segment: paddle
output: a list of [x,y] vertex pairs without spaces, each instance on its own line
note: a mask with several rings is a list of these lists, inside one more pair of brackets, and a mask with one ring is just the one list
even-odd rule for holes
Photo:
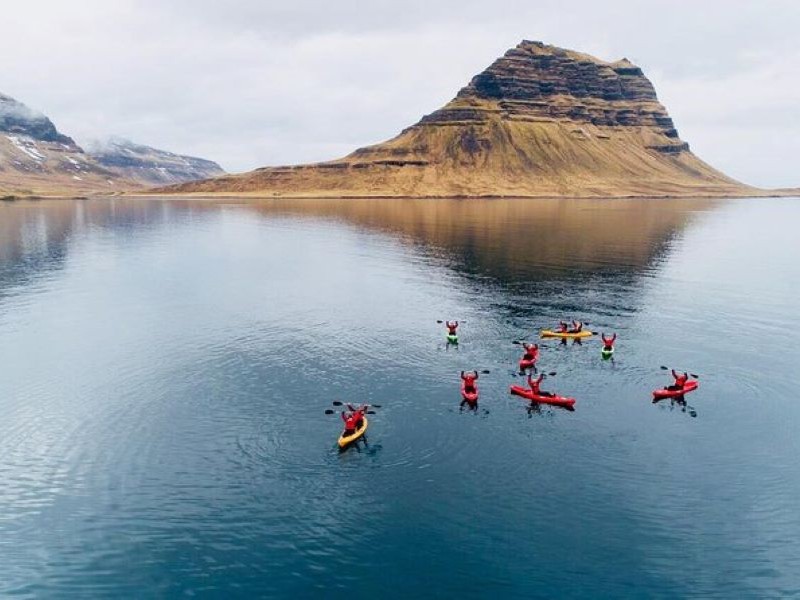
[[[463,321],[458,321],[459,325],[468,322],[465,320],[461,320]],[[445,323],[444,322],[443,320],[437,320],[436,323],[441,324]]]
[[[342,406],[345,404],[341,401],[336,400],[331,403],[335,406]],[[372,404],[370,404],[366,406],[368,406],[372,408],[382,408],[382,405]]]
[[[692,373],[688,373],[689,375],[695,379],[699,379],[699,376],[696,374]],[[663,370],[672,370],[671,368],[662,365],[660,368]],[[677,368],[676,371],[678,371]]]

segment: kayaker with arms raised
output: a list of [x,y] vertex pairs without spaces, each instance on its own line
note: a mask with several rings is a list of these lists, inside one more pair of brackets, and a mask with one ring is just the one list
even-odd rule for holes
[[601,332],[601,337],[603,344],[603,351],[608,352],[614,351],[613,350],[614,343],[617,339],[617,335],[615,332],[610,338],[606,338],[605,334]]
[[451,336],[456,336],[457,334],[457,329],[459,325],[458,321],[446,321],[445,324],[448,329],[448,335]]
[[671,371],[673,377],[675,381],[673,385],[667,387],[666,389],[671,390],[682,390],[686,385],[689,379],[689,375],[686,371],[682,374],[678,374],[673,368]]
[[347,404],[347,408],[350,410],[350,414],[342,410],[341,417],[345,424],[343,436],[348,436],[354,434],[358,428],[362,426],[365,412],[366,412],[367,405],[362,405],[356,409],[351,404]]
[[478,378],[477,370],[469,372],[461,371],[462,387],[462,401],[460,405],[462,409],[465,404],[477,409],[477,400],[478,390],[475,382]]
[[461,379],[463,380],[465,389],[470,392],[475,389],[475,382],[479,376],[477,371],[471,371],[469,372],[461,371]]
[[575,334],[575,333],[579,333],[582,331],[583,323],[579,321],[573,320],[572,323],[572,329],[568,332]]
[[554,395],[552,393],[540,390],[540,386],[545,376],[544,374],[540,374],[537,379],[533,380],[531,375],[528,375],[527,380],[531,390],[535,395],[540,396],[552,397]]

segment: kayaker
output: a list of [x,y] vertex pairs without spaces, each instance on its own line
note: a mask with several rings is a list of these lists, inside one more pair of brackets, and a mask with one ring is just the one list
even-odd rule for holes
[[558,331],[561,333],[568,333],[569,331],[569,327],[567,323],[563,321],[559,321],[559,326]]
[[682,374],[678,374],[673,368],[671,372],[675,382],[673,385],[669,386],[664,389],[673,390],[682,390],[686,385],[689,379],[689,375],[686,371]]
[[544,374],[540,374],[538,378],[534,380],[532,379],[531,375],[528,375],[527,380],[531,390],[535,395],[552,397],[554,395],[552,393],[543,391],[540,390],[540,386],[545,376]]
[[609,352],[613,351],[614,342],[617,338],[617,334],[615,332],[610,338],[606,338],[605,334],[601,332],[601,337],[603,344],[603,351]]
[[366,412],[367,405],[362,405],[355,409],[351,404],[347,404],[347,408],[351,411],[349,415],[344,411],[342,411],[341,415],[345,425],[344,436],[352,435],[358,428],[362,426],[365,412]]
[[[344,437],[346,437],[354,434],[358,428],[359,418],[357,414],[352,413],[348,415],[345,411],[342,410],[341,417],[344,422],[344,431],[342,435]],[[363,420],[363,417],[360,418]]]
[[582,331],[583,323],[579,321],[573,320],[572,323],[572,329],[568,332],[571,333],[579,333]]
[[477,371],[473,371],[469,372],[461,371],[461,378],[464,382],[464,386],[466,391],[471,392],[475,389],[475,382],[479,376]]
[[452,336],[456,336],[457,334],[457,329],[459,325],[458,321],[452,321],[454,322],[446,321],[445,324],[449,331],[448,330],[448,335]]
[[522,343],[525,353],[522,360],[530,361],[538,357],[539,349],[538,344]]

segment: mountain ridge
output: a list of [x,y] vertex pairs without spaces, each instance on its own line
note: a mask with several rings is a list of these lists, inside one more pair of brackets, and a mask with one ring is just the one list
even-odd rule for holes
[[113,138],[92,152],[87,152],[70,137],[61,132],[49,118],[10,96],[0,93],[0,193],[11,196],[20,195],[60,195],[98,193],[115,193],[140,190],[154,186],[205,178],[225,173],[220,166],[211,161],[172,153],[130,142],[121,138]]

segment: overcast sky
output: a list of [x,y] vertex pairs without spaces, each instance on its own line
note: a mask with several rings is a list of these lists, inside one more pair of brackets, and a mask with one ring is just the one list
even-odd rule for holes
[[644,69],[675,121],[680,134],[700,157],[738,179],[761,186],[800,186],[800,0],[733,2],[729,0],[577,0],[567,1],[379,0],[75,0],[4,1],[0,16],[0,91],[45,112],[63,132],[81,141],[113,134],[160,148],[216,160],[229,171],[335,158],[361,146],[387,139],[452,98],[470,78],[524,38],[585,51],[610,61],[626,56]]

